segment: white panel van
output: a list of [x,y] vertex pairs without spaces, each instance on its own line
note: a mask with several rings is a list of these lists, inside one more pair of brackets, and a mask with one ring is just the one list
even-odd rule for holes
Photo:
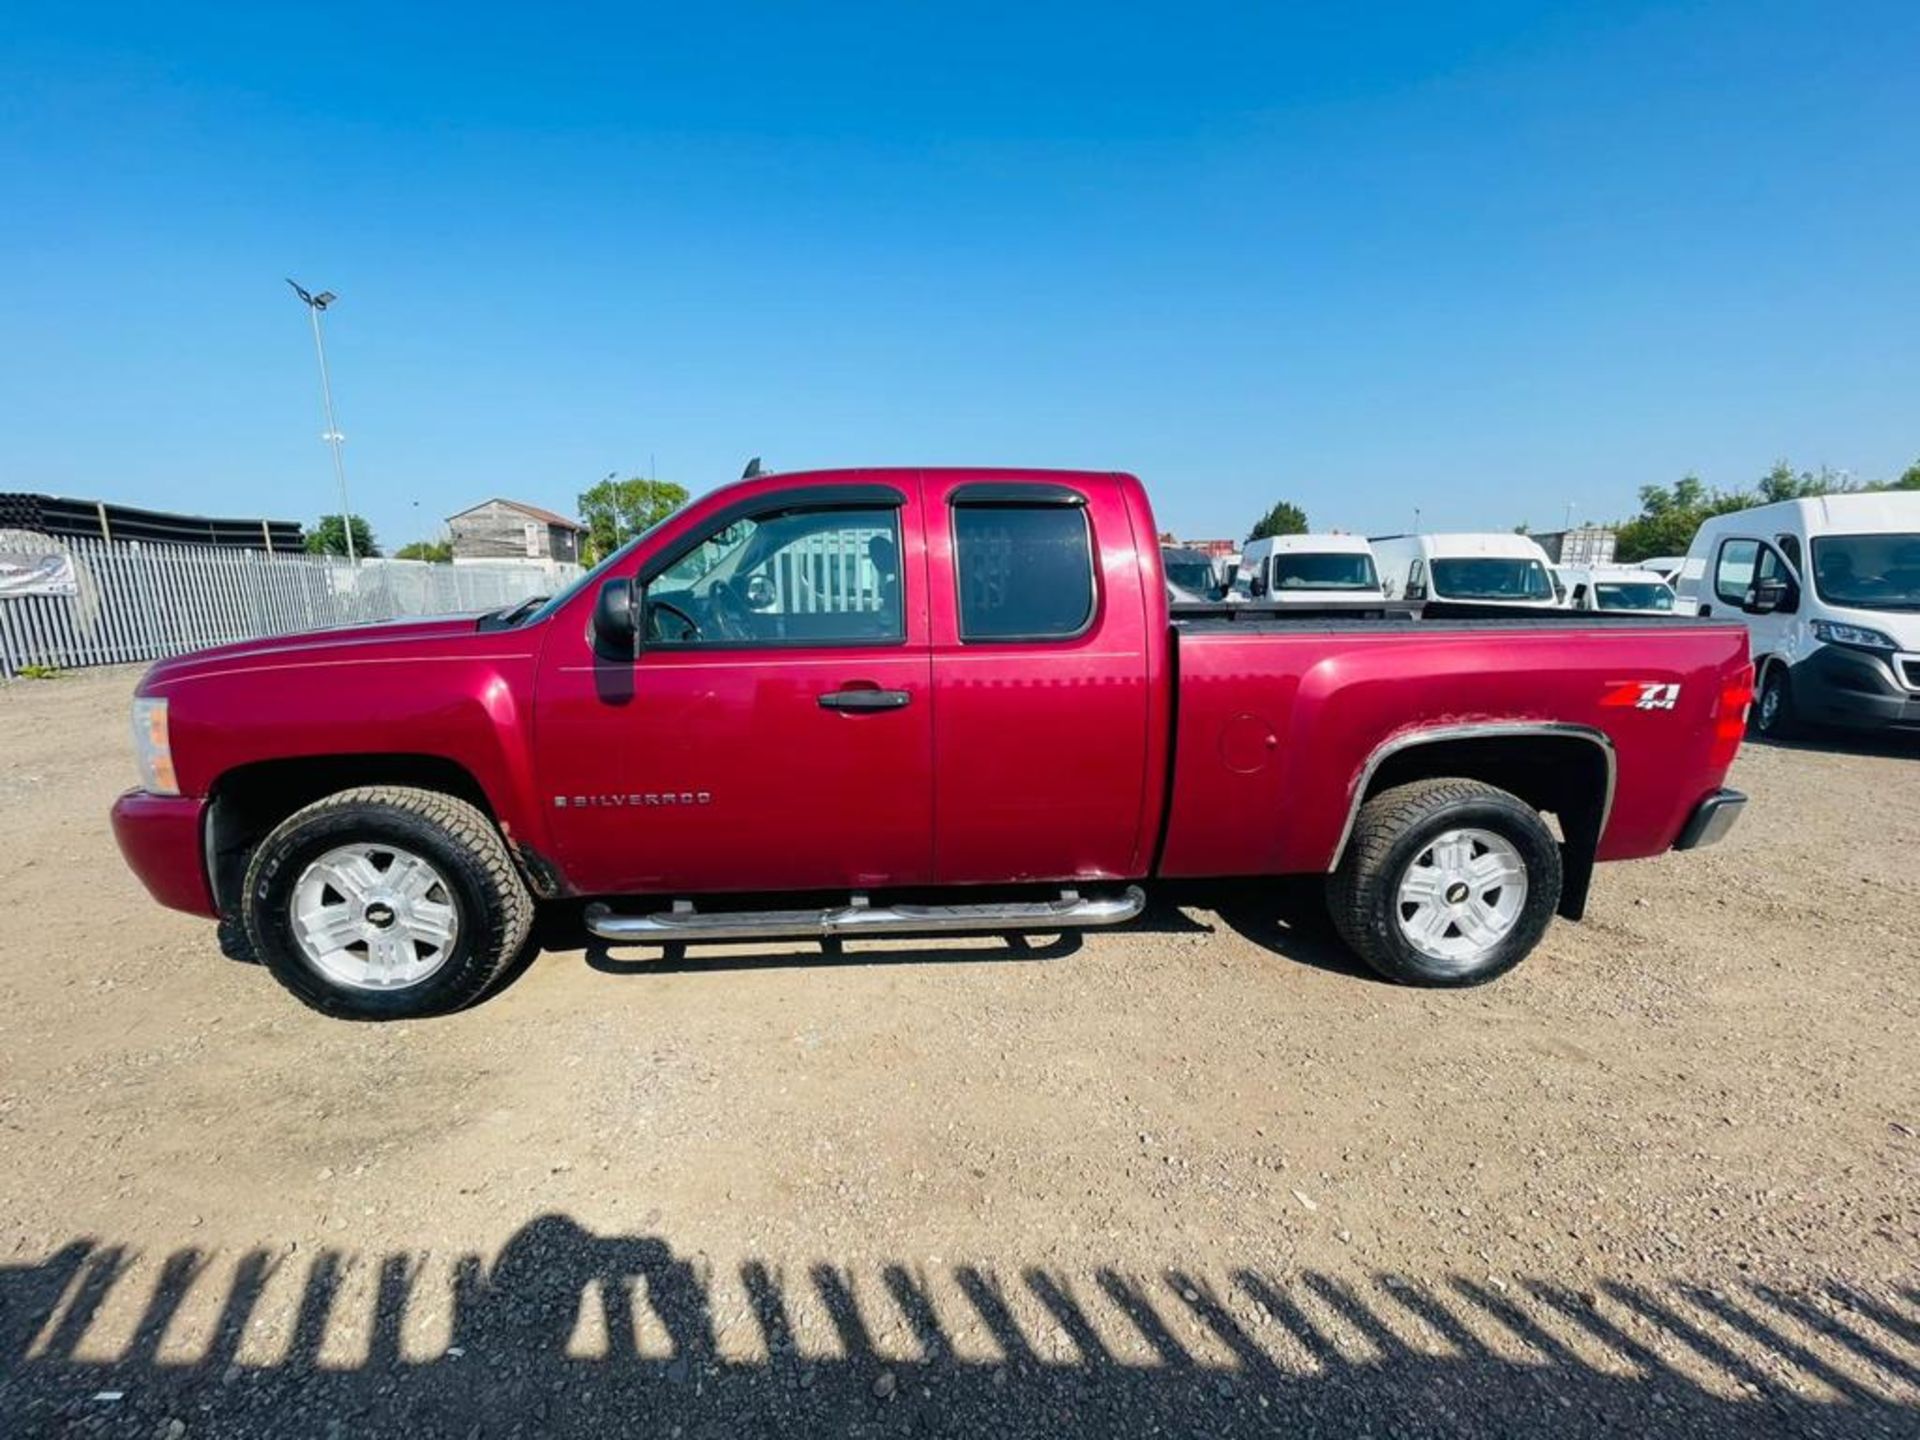
[[1380,601],[1385,599],[1368,541],[1362,536],[1341,534],[1304,534],[1270,537],[1249,542],[1240,559],[1239,577],[1245,581],[1247,597],[1254,603],[1287,606],[1309,606],[1334,601]]
[[1388,600],[1457,602],[1522,609],[1559,609],[1547,554],[1537,542],[1519,533],[1474,533],[1377,536],[1369,541]]
[[1752,725],[1760,734],[1785,739],[1808,724],[1920,731],[1920,492],[1885,492],[1838,495],[1774,503],[1711,518],[1699,528],[1677,587],[1686,612],[1745,621],[1757,669]]

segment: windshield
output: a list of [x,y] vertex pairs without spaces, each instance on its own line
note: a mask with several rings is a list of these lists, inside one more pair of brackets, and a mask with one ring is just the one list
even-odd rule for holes
[[1164,557],[1164,567],[1166,578],[1176,585],[1197,595],[1204,595],[1214,588],[1216,582],[1211,564],[1204,559],[1192,560]]
[[1430,565],[1433,592],[1437,599],[1549,602],[1554,598],[1554,589],[1545,566],[1536,559],[1512,557],[1434,558]]
[[1674,609],[1675,595],[1672,589],[1663,583],[1651,581],[1639,582],[1618,582],[1596,581],[1593,587],[1597,600],[1597,608],[1603,611],[1624,611],[1669,613]]
[[1283,552],[1275,555],[1272,564],[1272,587],[1277,589],[1352,590],[1376,590],[1380,586],[1371,556],[1365,553],[1309,552]]
[[1824,536],[1812,539],[1813,576],[1818,593],[1827,603],[1858,608],[1897,611],[1920,610],[1920,533]]

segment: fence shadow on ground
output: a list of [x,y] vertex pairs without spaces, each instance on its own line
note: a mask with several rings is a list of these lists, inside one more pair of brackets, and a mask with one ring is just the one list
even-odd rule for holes
[[[1920,1433],[1920,1293],[1754,1283],[1735,1289],[1597,1281],[1580,1292],[1546,1279],[1513,1283],[1455,1275],[1430,1279],[1168,1266],[1158,1273],[859,1262],[712,1266],[652,1236],[601,1236],[558,1214],[526,1224],[495,1257],[258,1250],[230,1256],[189,1248],[153,1257],[82,1239],[39,1261],[0,1266],[0,1409],[15,1435],[86,1433],[324,1435],[737,1435],[776,1434],[1135,1435],[1584,1434],[1887,1436]],[[424,1351],[417,1331],[423,1318],[440,1326]]]

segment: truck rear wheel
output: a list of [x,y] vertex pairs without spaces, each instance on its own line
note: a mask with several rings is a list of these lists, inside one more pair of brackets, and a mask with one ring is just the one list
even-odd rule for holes
[[250,859],[242,900],[242,918],[253,949],[287,990],[312,1008],[345,1019],[402,1019],[456,1010],[481,997],[528,940],[534,905],[495,826],[474,806],[443,793],[402,787],[369,787],[335,793],[296,812],[266,837]]
[[1328,886],[1329,906],[1336,928],[1351,947],[1380,975],[1407,984],[1456,987],[1486,983],[1516,966],[1538,943],[1558,907],[1563,873],[1557,842],[1537,811],[1512,794],[1478,781],[1432,778],[1384,791],[1362,805],[1346,851]]

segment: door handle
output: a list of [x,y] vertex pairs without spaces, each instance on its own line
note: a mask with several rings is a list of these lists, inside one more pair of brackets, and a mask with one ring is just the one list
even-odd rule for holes
[[848,688],[820,694],[817,699],[821,708],[856,713],[876,712],[900,709],[909,704],[911,697],[908,691],[869,688]]
[[1702,604],[1698,606],[1698,616],[1704,618],[1709,618],[1714,614],[1711,605],[1707,604]]

